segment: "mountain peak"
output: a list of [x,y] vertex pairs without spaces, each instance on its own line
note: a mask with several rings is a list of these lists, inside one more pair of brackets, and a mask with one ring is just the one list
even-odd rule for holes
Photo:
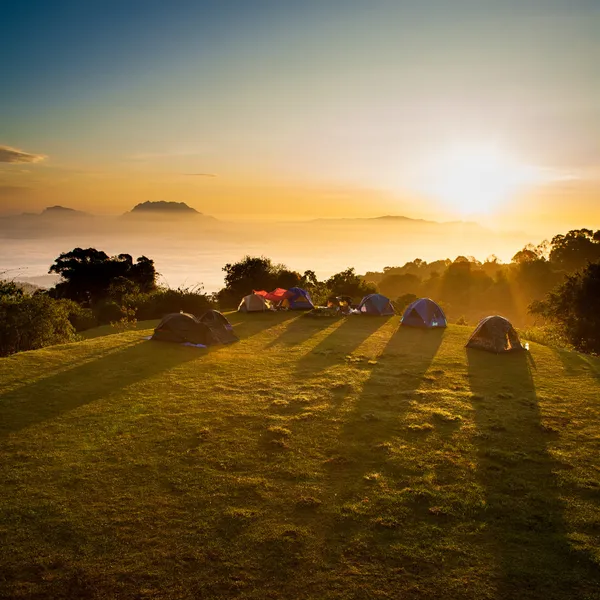
[[201,214],[196,210],[183,202],[163,201],[147,201],[136,205],[131,209],[131,213],[161,213],[184,214]]

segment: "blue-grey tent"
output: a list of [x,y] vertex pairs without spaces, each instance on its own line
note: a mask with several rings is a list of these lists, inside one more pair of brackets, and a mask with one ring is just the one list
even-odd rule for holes
[[393,306],[390,300],[386,297],[380,294],[371,294],[364,297],[361,301],[358,308],[361,314],[380,316],[390,316],[395,314]]
[[410,304],[406,309],[401,320],[401,324],[407,326],[426,328],[430,328],[447,327],[447,321],[443,311],[437,303],[428,298],[421,298]]
[[287,290],[285,298],[281,303],[281,307],[286,307],[292,310],[312,310],[314,306],[308,292],[302,288],[294,287]]

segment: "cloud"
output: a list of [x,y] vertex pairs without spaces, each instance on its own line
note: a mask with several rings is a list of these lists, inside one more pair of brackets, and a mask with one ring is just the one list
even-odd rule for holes
[[27,153],[18,149],[7,146],[0,146],[0,163],[35,163],[43,161],[48,157],[44,155]]
[[209,177],[217,177],[217,175],[212,173],[185,173],[185,175],[190,176]]

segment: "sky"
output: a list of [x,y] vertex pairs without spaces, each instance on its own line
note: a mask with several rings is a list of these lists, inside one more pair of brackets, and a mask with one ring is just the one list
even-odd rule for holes
[[442,220],[466,219],[529,230],[570,226],[600,227],[600,5],[599,0],[394,0],[305,0],[296,3],[277,0],[85,0],[1,2],[0,36],[5,49],[0,55],[0,213],[36,211],[54,203],[97,213],[117,214],[145,200],[185,201],[202,212],[231,219],[300,218],[397,214]]

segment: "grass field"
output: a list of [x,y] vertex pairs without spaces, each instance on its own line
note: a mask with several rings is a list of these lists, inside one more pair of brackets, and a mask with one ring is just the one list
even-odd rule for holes
[[440,333],[399,328],[399,318],[312,319],[291,314],[233,315],[232,321],[242,340],[234,345],[201,350],[142,340],[146,329],[94,337],[81,342],[21,354],[0,360],[0,598],[165,598],[340,599],[345,598],[600,599],[600,360],[532,344],[530,354],[498,356],[463,349],[471,328],[452,326]]

